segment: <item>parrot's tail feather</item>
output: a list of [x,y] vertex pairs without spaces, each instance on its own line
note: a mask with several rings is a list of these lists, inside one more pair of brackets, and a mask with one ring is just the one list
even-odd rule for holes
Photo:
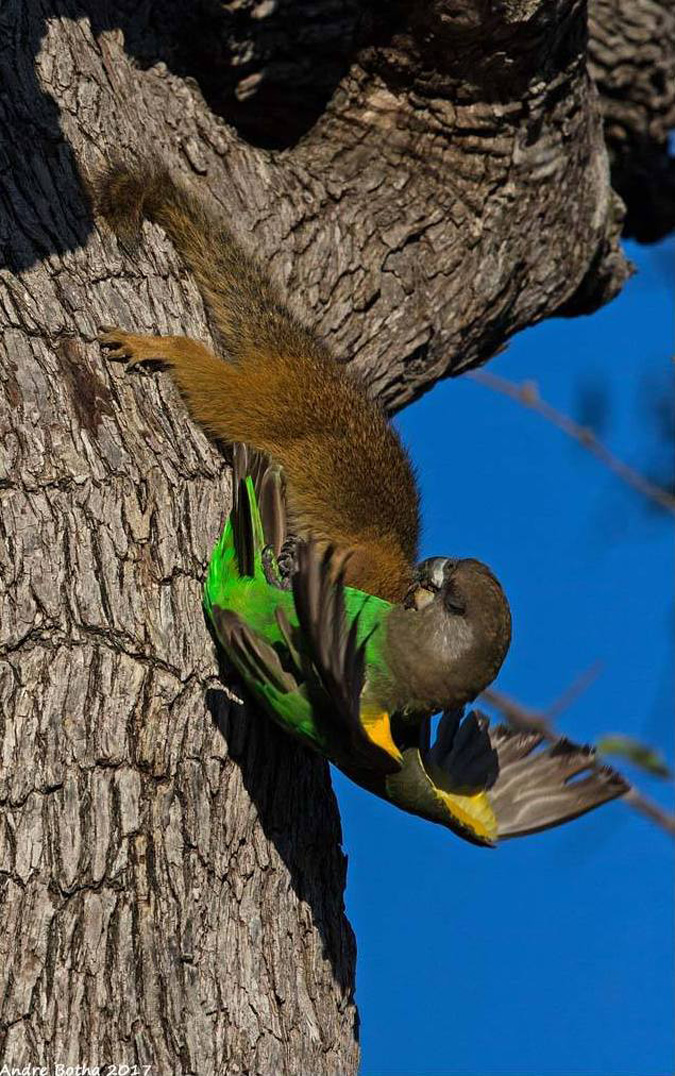
[[249,452],[246,445],[236,441],[232,446],[233,497],[233,502],[236,503],[237,493],[240,481],[244,480],[250,473],[249,466]]
[[499,759],[499,775],[489,794],[498,820],[498,835],[500,840],[526,835],[562,824],[625,794],[630,787],[623,777],[609,767],[598,765],[593,747],[577,745],[563,738],[539,751],[535,750],[542,744],[543,737],[535,733],[519,733],[502,725],[490,729],[490,739]]
[[236,558],[240,577],[253,577],[255,573],[256,554],[260,552],[256,538],[256,529],[253,514],[258,509],[254,509],[249,482],[243,479],[239,481],[231,514]]
[[287,536],[287,525],[285,493],[283,473],[278,466],[270,466],[262,474],[259,485],[256,490],[258,499],[263,529],[265,544],[273,549],[274,554],[278,559]]
[[287,537],[287,527],[283,473],[279,467],[262,454],[252,450],[245,445],[238,443],[233,446],[233,504],[230,519],[234,547],[240,576],[254,577],[263,549],[269,547],[277,558]]

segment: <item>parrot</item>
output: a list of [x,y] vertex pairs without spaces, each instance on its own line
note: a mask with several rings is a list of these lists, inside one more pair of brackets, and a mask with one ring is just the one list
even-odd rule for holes
[[[204,608],[220,646],[249,693],[281,727],[334,764],[355,783],[405,811],[440,824],[471,843],[487,847],[561,824],[624,794],[630,786],[613,769],[596,765],[593,749],[562,738],[547,746],[541,733],[515,731],[503,725],[493,726],[482,713],[464,709],[494,677],[501,663],[482,661],[481,646],[510,634],[510,624],[490,624],[490,617],[508,609],[495,576],[478,561],[434,557],[421,562],[406,601],[398,606],[344,584],[344,557],[331,546],[289,535],[285,509],[283,471],[265,457],[238,445],[234,448],[233,509],[210,559],[204,591]],[[475,579],[495,593],[494,607],[474,609]],[[432,745],[432,717],[443,710]]]

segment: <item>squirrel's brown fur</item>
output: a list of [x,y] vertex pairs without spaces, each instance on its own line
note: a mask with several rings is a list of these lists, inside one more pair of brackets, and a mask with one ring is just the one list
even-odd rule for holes
[[100,340],[132,363],[158,358],[168,366],[193,415],[211,434],[231,442],[241,441],[273,457],[285,470],[289,505],[296,531],[353,551],[347,566],[347,583],[392,601],[400,601],[410,584],[417,553],[419,526],[419,495],[408,455],[380,409],[348,371],[333,359],[326,347],[290,313],[253,259],[243,251],[224,222],[209,212],[202,202],[176,183],[164,167],[153,164],[136,168],[112,167],[97,182],[96,197],[98,208],[121,239],[137,238],[144,217],[156,222],[165,230],[197,281],[228,359],[217,358],[205,345],[185,337],[138,336],[115,329],[103,333]]

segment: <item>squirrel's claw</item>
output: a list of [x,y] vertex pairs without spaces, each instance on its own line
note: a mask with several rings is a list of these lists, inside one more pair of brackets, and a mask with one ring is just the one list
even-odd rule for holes
[[143,349],[138,347],[138,337],[116,327],[106,325],[99,327],[97,338],[99,343],[106,351],[108,358],[114,361],[126,361],[129,367],[148,360],[151,356],[145,353]]

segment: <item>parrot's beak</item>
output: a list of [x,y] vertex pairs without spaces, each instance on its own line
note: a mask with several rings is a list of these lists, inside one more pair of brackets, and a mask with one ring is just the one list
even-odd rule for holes
[[407,591],[403,601],[404,608],[408,609],[421,610],[430,603],[434,599],[436,592],[418,583],[414,583]]
[[412,583],[405,596],[403,604],[406,609],[417,610],[422,609],[431,602],[439,591],[446,585],[460,562],[456,558],[440,557],[430,557],[422,561],[416,566]]

